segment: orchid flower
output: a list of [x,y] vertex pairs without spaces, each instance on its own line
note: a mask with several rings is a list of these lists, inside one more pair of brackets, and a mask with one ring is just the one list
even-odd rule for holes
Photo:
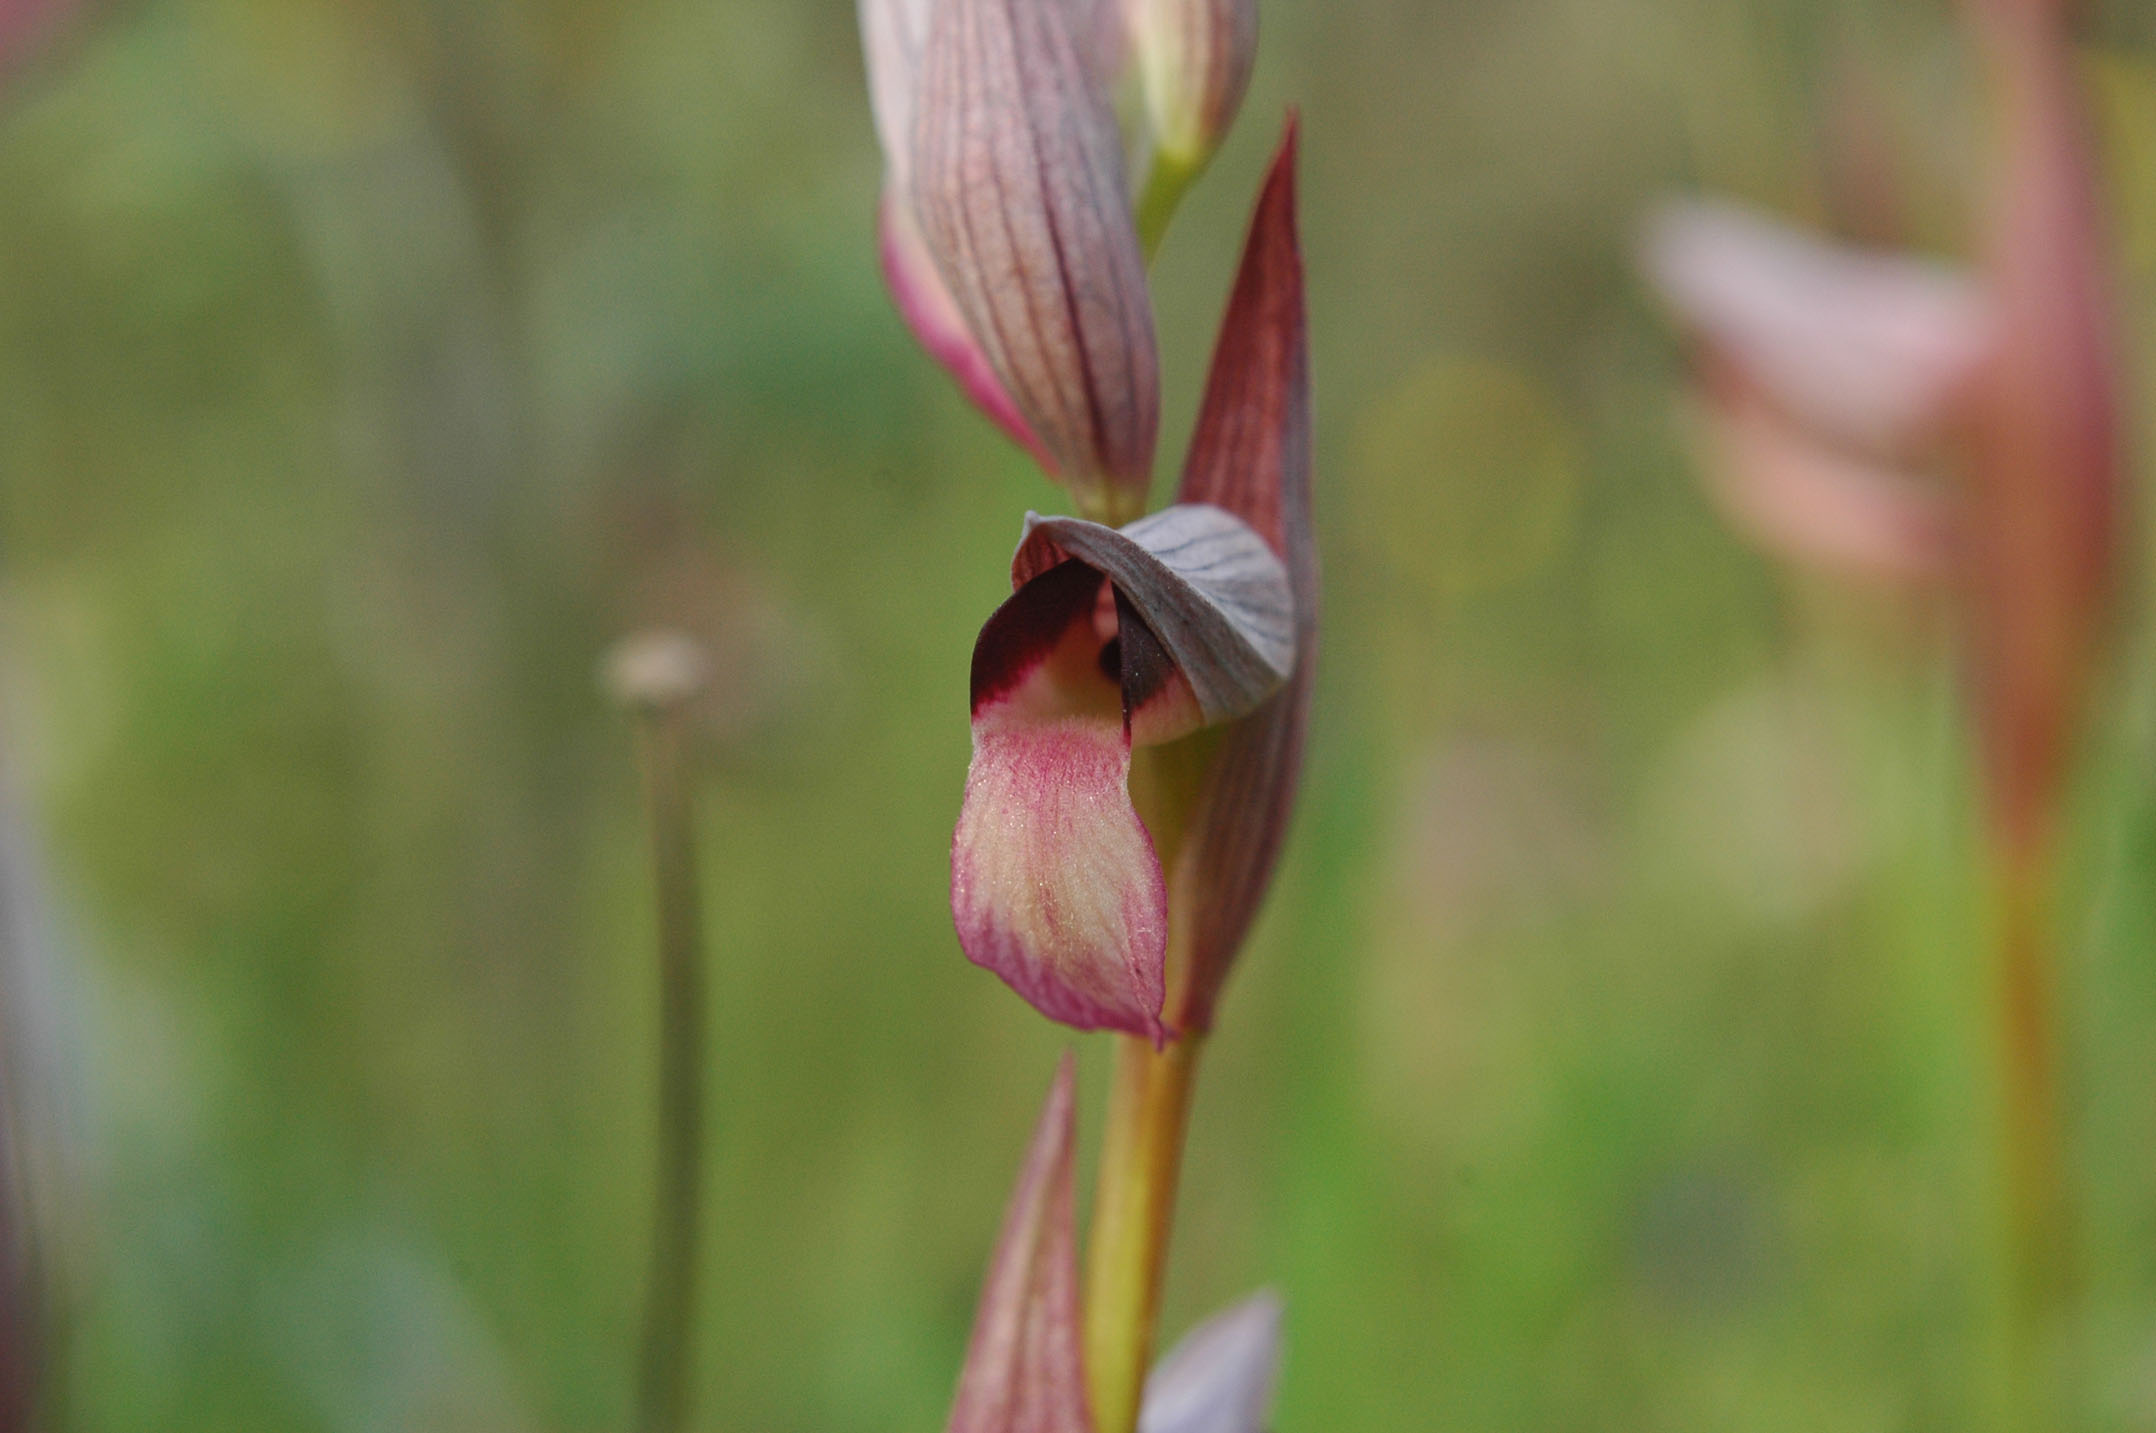
[[927,349],[953,373],[966,393],[1092,511],[1121,518],[1144,510],[1158,426],[1158,360],[1144,263],[1133,224],[1120,135],[1102,71],[1106,21],[1097,0],[861,0],[861,17],[872,104],[887,163],[881,221],[883,263],[896,303]]
[[[948,1428],[949,1433],[1095,1433],[1084,1378],[1073,1186],[1075,1119],[1073,1065],[1064,1057],[1024,1160],[986,1279]],[[1200,1326],[1158,1364],[1147,1383],[1139,1433],[1263,1433],[1279,1357],[1282,1308],[1276,1295],[1261,1293]]]
[[[1280,847],[1296,785],[1315,654],[1317,570],[1310,520],[1307,344],[1294,195],[1295,132],[1292,121],[1257,207],[1175,505],[1119,529],[1071,518],[1030,518],[1013,564],[1013,595],[983,627],[972,661],[973,758],[953,847],[952,903],[962,948],[1050,1017],[1081,1029],[1110,1028],[1162,1041],[1183,1028],[1207,1028],[1218,991],[1262,896]],[[1202,731],[1209,746],[1191,750],[1197,773],[1170,871],[1129,790],[1133,748],[1186,742]],[[1168,1009],[1170,909],[1186,931],[1190,960]]]

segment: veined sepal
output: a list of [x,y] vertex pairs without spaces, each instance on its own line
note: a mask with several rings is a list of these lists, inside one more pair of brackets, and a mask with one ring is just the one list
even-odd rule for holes
[[947,1433],[1092,1433],[1083,1368],[1073,1180],[1075,1100],[1073,1060],[1064,1055],[1021,1167],[985,1281]]

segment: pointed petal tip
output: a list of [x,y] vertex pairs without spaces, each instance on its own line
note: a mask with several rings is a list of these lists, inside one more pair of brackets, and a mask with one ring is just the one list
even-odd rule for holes
[[948,1427],[954,1433],[1087,1433],[1091,1424],[1083,1370],[1074,1201],[1075,1090],[1074,1061],[1064,1052],[1021,1166],[984,1284]]
[[1280,150],[1258,202],[1215,352],[1179,495],[1183,502],[1214,504],[1235,514],[1264,536],[1286,564],[1294,596],[1295,669],[1286,688],[1247,719],[1228,727],[1184,839],[1178,890],[1186,878],[1196,901],[1191,977],[1173,1019],[1191,1029],[1209,1028],[1220,991],[1269,885],[1294,807],[1315,671],[1321,584],[1311,502],[1311,421],[1305,277],[1296,216],[1295,167],[1300,126],[1291,112]]

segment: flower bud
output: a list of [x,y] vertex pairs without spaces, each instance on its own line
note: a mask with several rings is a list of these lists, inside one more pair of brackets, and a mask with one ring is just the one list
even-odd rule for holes
[[909,183],[925,246],[958,312],[1058,479],[1070,487],[1087,515],[1125,521],[1143,510],[1158,428],[1158,360],[1144,264],[1130,208],[1120,134],[1098,69],[1096,39],[1081,7],[1033,0],[936,0],[927,28],[914,111]]
[[884,194],[879,209],[879,255],[886,282],[899,312],[926,351],[952,375],[967,398],[1046,468],[1054,467],[1011,400],[944,283],[920,230],[911,185],[911,155],[923,57],[933,10],[931,0],[860,0],[859,17],[874,121],[886,163]]
[[1258,21],[1256,0],[1124,0],[1132,46],[1158,153],[1186,170],[1202,167],[1232,127],[1248,86],[1257,51]]

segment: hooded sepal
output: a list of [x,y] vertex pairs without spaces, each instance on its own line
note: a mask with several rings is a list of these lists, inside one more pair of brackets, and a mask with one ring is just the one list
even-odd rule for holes
[[1291,588],[1295,629],[1294,666],[1284,687],[1247,717],[1226,727],[1191,814],[1174,878],[1177,903],[1189,906],[1192,966],[1182,1010],[1171,1014],[1178,1026],[1208,1029],[1218,994],[1269,885],[1284,840],[1296,795],[1315,673],[1320,586],[1311,501],[1311,423],[1304,276],[1297,234],[1295,175],[1298,128],[1292,116],[1259,200],[1218,342],[1179,492],[1180,503],[1217,506],[1246,522],[1283,561]]
[[1157,1365],[1148,1380],[1138,1426],[1140,1433],[1264,1433],[1279,1365],[1284,1307],[1278,1295],[1267,1289],[1215,1316],[1185,1336]]
[[1073,1061],[1064,1055],[1021,1169],[982,1291],[947,1433],[1092,1433],[1083,1370],[1073,1183],[1075,1108]]
[[1075,559],[1106,575],[1160,641],[1191,690],[1207,725],[1246,715],[1281,688],[1293,669],[1296,638],[1294,600],[1285,563],[1252,527],[1225,509],[1205,504],[1177,504],[1118,529],[1079,519],[1027,516],[1025,537],[1013,562],[1014,583],[1019,585],[1065,560]]
[[1158,362],[1146,276],[1127,194],[1122,141],[1100,74],[1095,11],[1071,0],[938,0],[930,15],[913,127],[911,186],[922,235],[959,313],[1056,475],[1093,511],[1140,512],[1149,481],[1158,424]]

